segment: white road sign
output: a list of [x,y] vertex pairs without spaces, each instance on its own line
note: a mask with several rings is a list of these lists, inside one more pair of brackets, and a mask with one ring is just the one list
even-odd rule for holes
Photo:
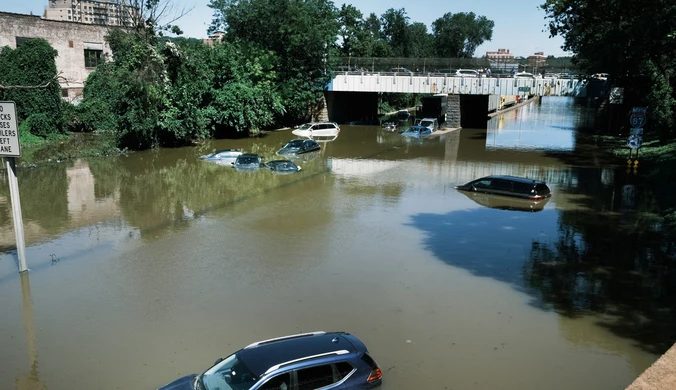
[[5,101],[0,103],[0,157],[20,157],[19,133],[17,123],[16,116],[15,103]]

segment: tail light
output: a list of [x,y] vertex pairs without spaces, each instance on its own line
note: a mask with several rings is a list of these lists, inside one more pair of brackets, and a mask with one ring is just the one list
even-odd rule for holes
[[372,370],[367,380],[367,382],[372,382],[378,380],[382,378],[382,372],[380,368],[374,368],[376,369]]

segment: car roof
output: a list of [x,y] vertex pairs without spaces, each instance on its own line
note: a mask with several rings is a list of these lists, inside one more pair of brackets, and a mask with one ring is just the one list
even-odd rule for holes
[[484,178],[482,179],[501,179],[506,180],[523,183],[544,184],[546,183],[544,181],[521,177],[516,176],[504,175],[492,175]]
[[[238,358],[256,375],[260,377],[265,374],[267,370],[274,366],[304,358],[328,353],[336,351],[345,351],[349,353],[362,352],[347,338],[350,334],[343,332],[314,332],[310,333],[290,336],[258,342],[246,347],[238,352]],[[337,342],[332,341],[337,338]]]
[[214,153],[231,152],[239,152],[242,150],[238,149],[221,149],[214,152]]
[[413,130],[421,130],[421,129],[425,130],[429,129],[425,126],[419,125],[412,125],[414,126],[410,126],[406,131]]

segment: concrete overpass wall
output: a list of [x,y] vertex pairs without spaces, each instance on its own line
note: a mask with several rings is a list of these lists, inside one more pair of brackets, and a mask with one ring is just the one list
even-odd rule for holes
[[520,95],[527,93],[532,95],[553,96],[574,96],[578,88],[579,81],[570,79],[532,79],[510,78],[477,78],[422,76],[418,75],[400,76],[363,73],[359,75],[338,75],[329,83],[328,90],[338,92],[378,92],[401,93],[416,93],[433,94],[440,93],[470,95]]

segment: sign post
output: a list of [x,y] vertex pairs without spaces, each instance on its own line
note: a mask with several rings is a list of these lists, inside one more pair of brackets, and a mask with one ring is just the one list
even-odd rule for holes
[[16,169],[15,157],[20,157],[19,131],[17,127],[15,102],[0,102],[0,157],[5,157],[10,191],[10,196],[16,241],[17,251],[19,262],[19,272],[23,272],[28,271],[25,253],[25,246],[24,233]]
[[647,121],[646,113],[648,109],[645,107],[633,107],[630,119],[630,124],[632,127],[630,130],[630,135],[627,141],[627,145],[630,149],[627,172],[629,172],[632,162],[633,150],[636,150],[636,159],[633,163],[634,169],[634,173],[636,173],[638,166],[638,159],[639,149],[641,148],[643,140],[642,136],[643,134],[643,128]]

